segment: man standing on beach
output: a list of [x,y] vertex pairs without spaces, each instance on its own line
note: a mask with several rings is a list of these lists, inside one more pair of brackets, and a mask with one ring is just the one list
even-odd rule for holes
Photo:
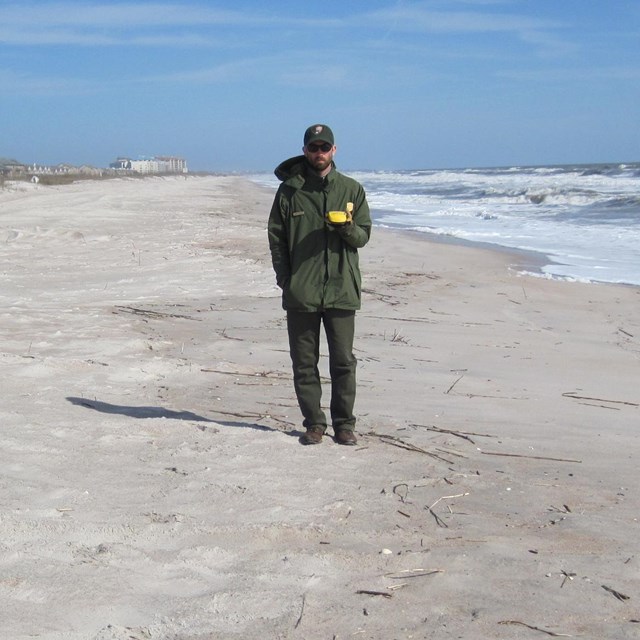
[[333,133],[327,125],[311,125],[304,134],[303,154],[284,161],[275,169],[275,174],[282,182],[275,197],[268,223],[269,244],[277,283],[283,290],[282,301],[286,314],[295,390],[306,431],[300,440],[304,444],[319,444],[327,427],[327,419],[320,405],[322,390],[318,366],[319,356],[320,328],[323,323],[328,345],[331,386],[330,416],[336,442],[346,445],[356,445],[354,407],[356,392],[356,359],[353,353],[355,313],[360,308],[361,280],[357,251],[368,242],[371,231],[371,220],[364,189],[358,182],[338,172],[333,160],[336,150]]

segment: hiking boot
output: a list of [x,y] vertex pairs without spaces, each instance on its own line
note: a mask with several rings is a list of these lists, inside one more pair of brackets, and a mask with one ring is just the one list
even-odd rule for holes
[[357,444],[357,439],[353,430],[349,429],[335,429],[335,440],[338,444],[352,446]]
[[305,445],[320,444],[325,431],[324,427],[317,425],[306,428],[306,433],[300,437],[300,442]]

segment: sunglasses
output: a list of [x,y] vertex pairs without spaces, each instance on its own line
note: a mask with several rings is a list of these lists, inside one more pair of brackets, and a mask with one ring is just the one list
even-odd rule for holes
[[325,143],[317,144],[311,143],[307,144],[307,150],[312,153],[317,153],[315,152],[321,151],[324,153],[330,152],[333,147],[330,143],[324,142]]

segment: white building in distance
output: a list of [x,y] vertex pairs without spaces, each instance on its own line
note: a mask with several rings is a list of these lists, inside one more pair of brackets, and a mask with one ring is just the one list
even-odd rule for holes
[[129,171],[141,174],[171,174],[188,173],[186,160],[182,158],[169,156],[160,156],[148,158],[144,157],[134,160],[124,157],[117,158],[116,161],[110,164],[110,168],[123,171]]

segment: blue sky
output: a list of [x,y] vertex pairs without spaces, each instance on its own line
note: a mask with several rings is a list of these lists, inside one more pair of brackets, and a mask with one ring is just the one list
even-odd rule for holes
[[232,171],[269,171],[285,158],[300,152],[304,127],[315,122],[330,123],[336,134],[340,169],[401,169],[640,161],[640,3],[636,0],[402,0],[244,1],[240,0],[7,2],[0,0],[0,155],[26,162],[108,165],[116,156],[177,155],[185,157],[193,170]]

